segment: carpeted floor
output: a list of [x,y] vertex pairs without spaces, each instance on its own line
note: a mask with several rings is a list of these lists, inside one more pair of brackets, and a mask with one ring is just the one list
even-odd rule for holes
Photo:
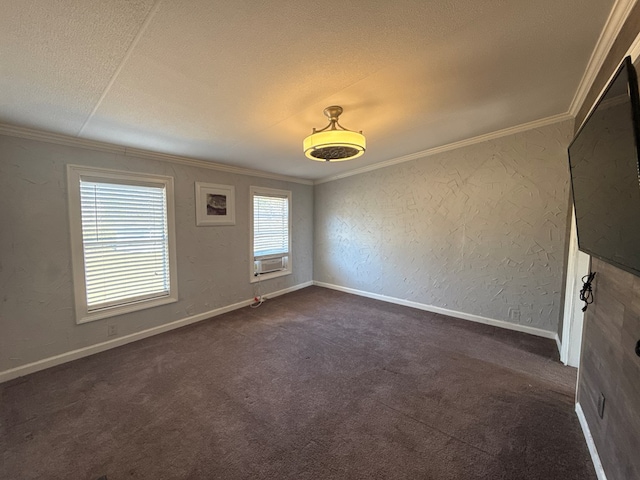
[[248,308],[25,377],[0,385],[0,446],[2,450],[1,479],[126,479],[510,479],[596,479],[574,409],[575,370],[559,364],[555,342],[522,334],[316,287],[310,287],[266,302],[256,310]]

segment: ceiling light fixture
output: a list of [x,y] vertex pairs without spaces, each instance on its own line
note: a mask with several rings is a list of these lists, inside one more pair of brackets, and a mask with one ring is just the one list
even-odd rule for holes
[[343,108],[339,106],[331,106],[324,109],[324,114],[329,120],[329,125],[320,130],[313,129],[313,133],[304,139],[303,146],[304,152],[307,157],[312,160],[332,162],[330,161],[342,161],[354,159],[364,154],[366,147],[366,141],[362,133],[348,130],[341,126],[338,121],[338,117],[342,114]]

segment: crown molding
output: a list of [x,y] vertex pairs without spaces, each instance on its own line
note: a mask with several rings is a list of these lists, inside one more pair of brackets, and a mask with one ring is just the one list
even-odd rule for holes
[[64,135],[0,123],[0,135],[15,137],[81,148],[149,159],[214,170],[243,175],[284,181],[307,185],[314,185],[312,180],[298,178],[246,168],[217,163],[209,161],[133,148],[97,141]]
[[575,118],[568,113],[563,113],[501,130],[440,146],[369,165],[342,173],[320,179],[315,181],[314,185],[325,183],[391,166],[453,150],[506,136],[515,134],[568,120]]
[[[590,107],[583,119],[580,125],[576,125],[576,132],[586,122],[589,117],[596,106],[598,101],[603,95],[605,91],[609,86],[618,69],[614,69],[610,74],[607,80],[603,85],[600,91],[596,97],[596,99]],[[640,56],[640,32],[635,39],[629,47],[626,53],[620,58],[617,60],[620,62],[627,56],[631,57],[632,62],[636,62]]]
[[632,62],[636,62],[640,56],[640,32],[631,45],[628,50],[627,55],[631,57],[632,61]]
[[284,181],[307,185],[313,185],[313,181],[311,180],[294,177],[252,169],[239,167],[202,160],[162,153],[126,147],[126,155],[163,161],[196,167],[205,168],[237,174]]
[[82,139],[80,138],[27,128],[14,126],[9,124],[0,124],[0,135],[22,138],[68,146],[72,146],[94,150],[118,154],[125,154],[125,147],[96,141]]
[[588,93],[596,78],[603,64],[606,57],[614,43],[637,0],[616,0],[609,15],[588,62],[587,67],[573,98],[568,111],[571,116],[576,117],[585,100]]

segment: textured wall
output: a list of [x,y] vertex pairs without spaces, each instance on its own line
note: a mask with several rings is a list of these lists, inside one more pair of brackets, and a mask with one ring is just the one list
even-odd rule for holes
[[[249,282],[249,186],[254,185],[291,190],[293,194],[293,274],[263,282],[263,294],[312,280],[312,240],[313,188],[309,186],[209,170],[157,161],[9,137],[0,136],[0,292],[0,371],[107,340],[107,324],[116,324],[121,336],[249,299],[254,296],[254,287]],[[76,326],[74,312],[65,165],[69,163],[173,176],[175,181],[179,302]],[[195,227],[194,185],[195,181],[236,185],[236,226]]]
[[320,281],[505,321],[509,321],[556,332],[562,309],[561,299],[569,187],[567,148],[572,132],[572,121],[567,121],[316,186],[314,222],[314,279]]

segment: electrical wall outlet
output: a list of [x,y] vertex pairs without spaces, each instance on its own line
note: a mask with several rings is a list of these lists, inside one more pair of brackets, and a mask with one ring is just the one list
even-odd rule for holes
[[520,320],[521,313],[519,309],[513,307],[509,309],[509,319],[516,322]]
[[606,399],[603,393],[601,392],[599,397],[598,400],[597,409],[599,417],[602,419],[604,415],[605,403]]
[[110,336],[115,336],[118,334],[117,325],[108,325],[107,332],[107,336],[112,337]]

